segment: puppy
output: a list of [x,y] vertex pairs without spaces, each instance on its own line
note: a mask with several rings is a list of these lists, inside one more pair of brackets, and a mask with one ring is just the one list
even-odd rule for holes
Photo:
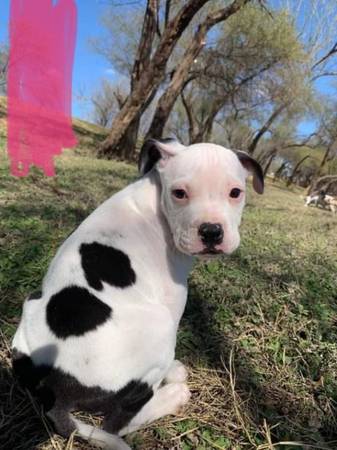
[[[43,281],[42,291],[32,295],[24,302],[22,318],[13,341],[13,367],[21,382],[37,395],[59,434],[68,437],[73,431],[105,448],[124,450],[129,448],[120,437],[168,414],[174,414],[189,401],[190,394],[186,383],[187,373],[183,365],[174,358],[177,330],[187,299],[187,279],[195,256],[212,257],[233,252],[240,245],[239,228],[245,201],[245,182],[248,174],[252,173],[254,190],[261,194],[264,186],[262,169],[256,161],[243,152],[234,152],[218,145],[202,143],[186,147],[172,140],[158,141],[150,140],[145,143],[141,151],[139,165],[141,178],[114,195],[95,210],[65,241],[56,254]],[[103,430],[81,422],[72,415],[73,410],[103,414]]]

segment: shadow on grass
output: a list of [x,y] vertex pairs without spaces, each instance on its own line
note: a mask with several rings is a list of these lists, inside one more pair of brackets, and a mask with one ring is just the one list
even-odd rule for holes
[[[304,332],[298,320],[298,335],[290,336],[285,345],[293,346],[294,360],[298,360],[292,370],[297,371],[296,381],[302,380],[303,384],[291,385],[291,372],[281,375],[277,371],[282,372],[282,362],[271,364],[264,373],[265,366],[257,366],[264,356],[257,353],[254,361],[254,351],[247,351],[240,342],[240,332],[245,333],[248,327],[246,322],[240,331],[236,334],[235,321],[240,321],[240,315],[234,316],[241,309],[248,308],[241,315],[248,314],[249,299],[242,299],[240,307],[233,305],[234,317],[229,319],[230,325],[222,330],[220,326],[227,321],[219,318],[219,307],[215,293],[213,299],[211,294],[212,286],[209,286],[209,299],[199,289],[198,282],[192,281],[187,305],[182,322],[178,342],[178,356],[193,367],[200,365],[223,371],[225,365],[228,369],[231,351],[233,351],[236,386],[245,405],[245,410],[256,425],[255,432],[262,429],[263,420],[267,419],[268,425],[274,428],[271,433],[274,442],[281,440],[299,441],[311,445],[321,445],[325,448],[337,449],[337,424],[335,418],[337,398],[337,390],[335,384],[331,386],[321,384],[324,368],[331,363],[323,353],[311,351],[296,354],[296,340],[313,339],[313,349],[318,347],[314,339],[325,340],[329,346],[336,343],[336,330],[329,329],[331,318],[337,316],[337,296],[331,296],[332,287],[327,279],[323,281],[320,273],[306,275],[305,270],[299,275],[293,267],[279,274],[271,274],[262,269],[251,268],[239,254],[234,263],[242,270],[246,267],[259,289],[263,286],[276,286],[280,291],[285,290],[293,283],[300,283],[302,292],[299,299],[293,301],[298,304],[298,311],[294,310],[294,316],[301,317],[301,308],[305,309],[308,316],[316,319],[316,329]],[[311,259],[317,259],[317,255],[313,254],[309,258],[308,265],[313,265]],[[265,362],[271,356],[266,353],[264,358]],[[255,327],[254,322],[249,324],[250,329]],[[257,340],[263,336],[256,333]],[[266,329],[267,340],[270,330]],[[321,294],[321,304],[317,301]],[[269,328],[272,322],[267,319]],[[270,310],[275,306],[270,303]],[[296,389],[304,389],[298,393]],[[278,351],[282,353],[282,346]],[[303,365],[299,357],[303,358]],[[280,340],[274,344],[279,345]],[[293,331],[290,325],[289,330]]]
[[[0,446],[1,450],[36,450],[38,446],[49,440],[49,436],[42,423],[39,415],[28,395],[19,385],[13,376],[10,366],[6,365],[2,357],[5,350],[1,349],[0,360]],[[6,355],[7,359],[10,355]]]

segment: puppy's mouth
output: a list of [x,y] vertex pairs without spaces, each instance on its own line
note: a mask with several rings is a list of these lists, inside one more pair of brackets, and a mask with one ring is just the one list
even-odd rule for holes
[[206,256],[210,255],[208,256],[223,254],[224,252],[220,249],[218,249],[213,246],[208,246],[210,247],[206,247],[202,250],[200,252],[194,253],[195,256],[199,256],[198,255],[202,256],[202,255]]

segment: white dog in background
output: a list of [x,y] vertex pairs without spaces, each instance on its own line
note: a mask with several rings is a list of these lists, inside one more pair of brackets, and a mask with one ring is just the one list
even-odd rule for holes
[[316,192],[306,197],[306,201],[305,205],[306,207],[312,204],[317,207],[320,206],[324,208],[328,207],[334,214],[337,210],[337,197],[326,194],[323,192]]
[[331,212],[336,213],[337,211],[337,197],[335,196],[327,195],[326,194],[324,199],[328,207],[330,208]]

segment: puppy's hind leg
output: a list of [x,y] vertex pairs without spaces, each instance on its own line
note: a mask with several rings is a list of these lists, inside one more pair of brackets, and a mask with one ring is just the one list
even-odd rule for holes
[[67,438],[76,430],[76,426],[74,422],[70,413],[66,410],[55,406],[50,410],[46,413],[47,417],[51,420],[57,433],[66,438]]
[[143,407],[130,422],[127,426],[122,429],[118,434],[122,436],[135,431],[145,425],[166,415],[175,414],[187,403],[190,398],[190,391],[185,383],[170,383],[157,390],[154,395]]
[[101,448],[112,450],[131,450],[129,446],[119,437],[111,434],[98,428],[88,424],[86,424],[75,418],[68,411],[54,406],[50,411],[47,412],[47,416],[51,419],[57,432],[64,437],[69,437],[75,430],[77,435],[94,444]]

